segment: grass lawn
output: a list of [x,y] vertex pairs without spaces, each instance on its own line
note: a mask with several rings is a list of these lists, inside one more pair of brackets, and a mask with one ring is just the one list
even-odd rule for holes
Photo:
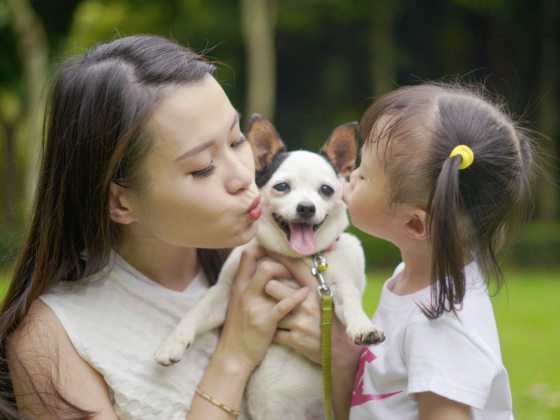
[[[500,337],[503,358],[509,374],[513,397],[514,413],[517,420],[551,420],[560,419],[560,308],[557,301],[560,297],[560,269],[550,270],[520,270],[508,269],[505,274],[506,278],[506,285],[493,301]],[[364,300],[366,311],[371,316],[377,303],[381,286],[385,279],[389,277],[390,271],[386,269],[370,273]],[[5,292],[8,274],[0,271],[0,301]]]
[[[503,359],[509,375],[514,407],[514,415],[517,420],[560,420],[560,307],[557,302],[560,297],[560,270],[521,270],[509,269],[505,271],[506,285],[492,300],[499,331]],[[370,273],[364,299],[364,305],[368,314],[372,314],[378,301],[380,290],[383,283],[390,275],[390,270]]]

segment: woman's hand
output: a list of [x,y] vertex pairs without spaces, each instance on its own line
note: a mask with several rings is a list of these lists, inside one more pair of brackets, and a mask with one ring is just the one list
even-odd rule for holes
[[303,301],[310,291],[306,287],[286,293],[279,299],[271,299],[264,291],[267,284],[271,279],[285,277],[290,275],[289,271],[281,264],[272,260],[263,259],[266,255],[263,249],[257,247],[243,252],[231,293],[226,320],[222,332],[218,350],[222,350],[245,370],[250,372],[260,363],[272,340],[276,331],[278,322]]
[[[319,296],[315,292],[318,284],[309,267],[300,259],[291,259],[275,254],[274,258],[291,271],[291,278],[295,278],[302,286],[310,287],[311,291],[301,304],[278,323],[279,329],[275,336],[275,342],[287,345],[316,363],[321,364],[321,350],[320,309]],[[334,315],[332,327],[331,372],[337,380],[331,382],[331,388],[333,409],[337,420],[348,419],[351,400],[359,358],[362,347],[355,345],[346,333],[344,325]],[[292,293],[289,286],[274,280],[267,282],[265,290],[270,296],[281,300]]]
[[[264,291],[267,282],[274,277],[284,277],[290,273],[279,263],[263,259],[266,255],[262,248],[253,248],[243,252],[232,288],[226,318],[218,345],[198,387],[216,400],[236,410],[240,407],[243,394],[250,374],[263,358],[274,336],[278,322],[295,307],[305,299],[309,290],[305,288],[295,290],[278,301],[270,298]],[[188,417],[189,419],[230,419],[232,415],[195,393]]]
[[[274,341],[288,346],[307,357],[315,363],[321,364],[321,333],[320,324],[321,312],[319,296],[316,292],[318,284],[317,279],[312,275],[309,267],[300,259],[292,259],[274,253],[272,257],[287,268],[291,274],[283,278],[293,278],[304,287],[311,289],[311,291],[300,305],[299,305],[278,323],[279,328],[275,336]],[[338,363],[353,366],[357,358],[360,348],[354,344],[346,334],[344,325],[334,315],[332,329],[332,357]],[[293,293],[293,289],[285,284],[275,280],[271,280],[267,283],[265,291],[276,300],[283,299]]]
[[[320,306],[317,294],[313,293],[316,289],[316,285],[310,285],[311,291],[304,300],[278,323],[278,328],[273,339],[277,343],[289,346],[315,363],[321,364],[321,336],[320,321],[321,313]],[[277,280],[270,280],[266,285],[265,290],[267,294],[276,300],[281,300],[292,293],[295,289]],[[294,276],[289,274],[283,278],[290,278]]]

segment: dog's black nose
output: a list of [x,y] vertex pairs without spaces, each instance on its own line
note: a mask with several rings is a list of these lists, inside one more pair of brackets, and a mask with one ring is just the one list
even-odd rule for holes
[[314,204],[309,202],[302,202],[297,205],[297,215],[303,218],[309,218],[315,215],[316,209]]

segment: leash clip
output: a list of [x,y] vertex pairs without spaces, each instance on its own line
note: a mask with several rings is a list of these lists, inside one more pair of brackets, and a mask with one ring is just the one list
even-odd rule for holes
[[312,275],[316,277],[319,283],[318,288],[318,292],[320,296],[332,296],[332,292],[330,288],[327,284],[322,274],[322,273],[326,271],[328,267],[325,257],[320,254],[315,254],[313,258],[313,266],[311,270]]

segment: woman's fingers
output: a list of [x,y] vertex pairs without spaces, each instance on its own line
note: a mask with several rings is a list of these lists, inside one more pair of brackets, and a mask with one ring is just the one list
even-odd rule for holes
[[288,296],[292,294],[296,288],[291,287],[277,280],[273,279],[266,283],[264,290],[267,294],[272,297],[278,301],[283,299]]
[[273,278],[286,278],[291,274],[286,267],[279,263],[271,260],[266,260],[258,263],[249,285],[245,288],[247,293],[259,294],[263,292],[266,284]]
[[321,362],[321,354],[320,335],[303,333],[296,330],[289,330],[277,329],[273,339],[275,343],[284,345],[289,347],[308,358],[315,363],[320,364]]
[[270,313],[273,322],[276,324],[284,317],[289,313],[306,298],[309,292],[309,288],[303,286],[302,288],[295,290],[290,296],[286,297],[277,303],[273,308]]
[[279,254],[269,252],[268,254],[277,261],[284,265],[291,273],[293,278],[299,283],[303,286],[312,288],[317,286],[317,280],[311,273],[311,268],[306,265],[303,259],[299,259],[289,258]]
[[242,252],[236,276],[235,284],[239,287],[244,288],[248,286],[252,277],[256,270],[257,264],[258,259],[264,257],[266,254],[265,250],[261,247],[258,246],[247,249]]

